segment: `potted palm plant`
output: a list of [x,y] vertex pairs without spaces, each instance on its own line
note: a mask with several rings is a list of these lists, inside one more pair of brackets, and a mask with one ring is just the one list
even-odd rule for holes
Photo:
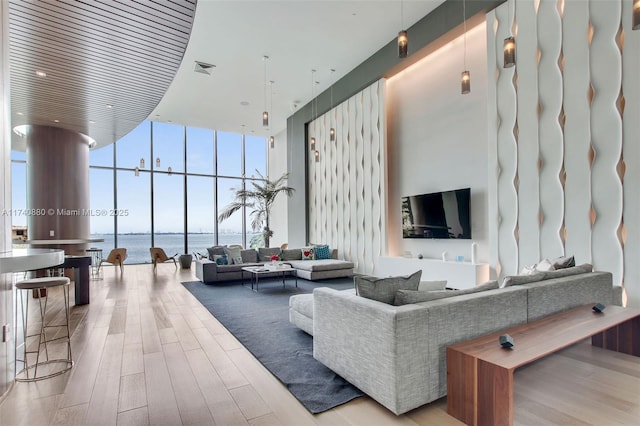
[[265,247],[269,247],[269,239],[273,235],[273,231],[269,227],[269,217],[270,211],[277,196],[281,193],[291,196],[295,189],[286,185],[289,173],[285,173],[277,179],[273,181],[266,178],[258,171],[256,170],[259,180],[251,181],[252,189],[232,189],[235,193],[235,200],[224,208],[218,217],[218,222],[222,222],[239,210],[244,206],[251,209],[250,215],[251,219],[251,226],[254,232],[262,229]]

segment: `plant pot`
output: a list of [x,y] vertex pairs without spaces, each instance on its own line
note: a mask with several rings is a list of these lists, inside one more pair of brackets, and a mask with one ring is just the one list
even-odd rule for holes
[[182,269],[190,269],[192,261],[193,258],[191,254],[185,254],[179,256],[179,261]]

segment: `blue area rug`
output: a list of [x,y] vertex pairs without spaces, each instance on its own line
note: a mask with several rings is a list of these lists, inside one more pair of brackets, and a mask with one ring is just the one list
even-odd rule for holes
[[313,338],[289,322],[288,317],[288,301],[290,296],[297,294],[311,293],[315,287],[331,287],[339,290],[353,288],[353,279],[337,279],[312,282],[298,278],[298,288],[295,287],[295,280],[289,278],[284,288],[281,280],[260,281],[260,292],[255,292],[237,282],[217,283],[208,286],[198,281],[182,283],[269,371],[280,380],[297,399],[313,414],[325,411],[365,394],[358,389],[313,358]]

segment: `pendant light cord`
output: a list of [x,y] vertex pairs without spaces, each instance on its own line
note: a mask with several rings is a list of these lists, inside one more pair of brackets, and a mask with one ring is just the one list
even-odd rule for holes
[[467,36],[466,19],[466,0],[463,0],[463,17],[464,37],[464,51],[463,60],[464,70],[466,70],[467,69],[466,64],[466,53],[467,45],[466,41]]

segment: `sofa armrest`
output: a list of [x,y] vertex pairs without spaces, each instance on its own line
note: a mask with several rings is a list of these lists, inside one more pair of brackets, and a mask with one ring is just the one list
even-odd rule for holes
[[429,394],[429,377],[437,372],[431,371],[431,366],[428,341],[428,310],[418,305],[393,306],[329,288],[315,288],[314,293],[314,357],[396,414],[400,414],[434,399]]
[[205,259],[196,259],[195,264],[195,273],[197,278],[204,283],[209,282],[218,281],[217,272],[217,264],[211,260]]

